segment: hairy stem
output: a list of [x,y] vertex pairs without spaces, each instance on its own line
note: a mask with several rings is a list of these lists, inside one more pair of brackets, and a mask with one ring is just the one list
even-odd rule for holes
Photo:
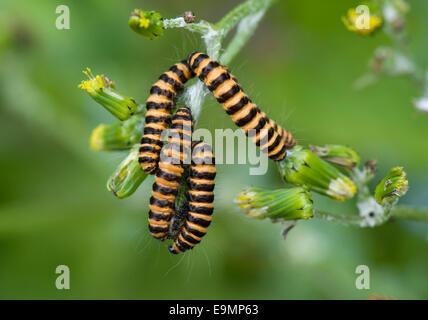
[[[385,223],[391,219],[398,220],[409,220],[423,222],[428,222],[428,208],[419,208],[403,206],[396,206],[391,209],[390,216],[389,214],[390,219],[386,219],[380,223],[374,226],[379,226]],[[318,219],[350,226],[363,227],[369,226],[366,223],[366,218],[362,216],[347,214],[338,214],[315,210],[314,217]]]

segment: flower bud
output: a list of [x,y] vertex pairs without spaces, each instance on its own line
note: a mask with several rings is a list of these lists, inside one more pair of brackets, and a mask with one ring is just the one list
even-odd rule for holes
[[137,107],[136,102],[131,98],[118,92],[114,87],[114,83],[103,75],[93,75],[90,68],[82,72],[88,77],[88,80],[84,80],[77,86],[86,91],[91,97],[105,108],[116,117],[121,120],[126,120],[135,114]]
[[340,145],[336,145],[328,144],[323,147],[317,146],[309,146],[309,149],[316,155],[326,161],[332,163],[351,169],[359,165],[360,158],[358,153],[354,150],[346,146]]
[[161,15],[157,12],[153,11],[144,11],[139,9],[135,9],[131,14],[128,23],[131,28],[137,33],[141,35],[146,38],[153,40],[159,37],[163,34],[163,19]]
[[381,181],[377,186],[375,192],[375,198],[378,203],[382,205],[388,205],[395,204],[399,198],[405,195],[408,189],[408,181],[405,173],[402,167],[393,167],[390,171]]
[[117,197],[121,199],[129,196],[133,194],[138,187],[144,180],[148,175],[142,170],[140,165],[138,161],[139,151],[139,145],[135,145],[132,149],[128,156],[120,163],[115,172],[109,179],[107,183],[107,189],[113,193]]
[[240,192],[235,201],[239,208],[243,210],[248,215],[254,218],[261,219],[269,218],[275,221],[281,220],[310,219],[313,215],[313,204],[310,193],[307,188],[303,187],[284,188],[271,190],[255,187],[250,187]]
[[106,151],[117,150],[130,149],[133,145],[139,141],[143,133],[144,119],[140,116],[136,115],[122,122],[118,122],[111,124],[101,124],[93,130],[90,139],[90,145],[93,150],[98,151],[102,150]]
[[332,165],[318,157],[310,150],[301,146],[294,146],[288,153],[286,158],[282,161],[278,162],[278,168],[283,179],[289,183],[299,185],[305,185],[310,189],[319,193],[323,194],[340,201],[353,197],[356,192],[356,187],[354,182]]

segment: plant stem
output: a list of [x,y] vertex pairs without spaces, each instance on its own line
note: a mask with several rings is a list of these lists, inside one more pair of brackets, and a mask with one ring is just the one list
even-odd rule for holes
[[[361,216],[353,215],[329,213],[329,212],[315,210],[314,215],[315,218],[328,221],[350,226],[363,227],[367,227],[366,218]],[[419,208],[403,206],[396,206],[391,209],[390,215],[390,219],[403,220],[410,220],[422,222],[428,222],[428,208]],[[379,226],[390,220],[388,218],[380,223],[374,226]]]
[[222,31],[222,36],[224,37],[241,21],[248,16],[254,15],[260,11],[264,11],[272,5],[276,0],[247,0],[234,8],[221,19],[216,25],[217,28]]
[[428,208],[420,208],[404,206],[395,206],[391,211],[391,218],[394,219],[401,219],[419,221],[424,222],[428,222]]

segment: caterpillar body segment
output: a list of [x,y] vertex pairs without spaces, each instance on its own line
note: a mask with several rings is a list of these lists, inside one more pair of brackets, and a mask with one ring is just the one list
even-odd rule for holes
[[143,170],[147,173],[154,174],[159,160],[160,151],[162,147],[163,143],[161,139],[162,132],[168,127],[171,121],[171,110],[174,106],[177,93],[182,90],[184,85],[190,78],[194,77],[194,73],[188,66],[187,61],[184,60],[172,66],[167,72],[161,75],[156,83],[150,88],[150,95],[146,103],[146,111],[144,133],[141,141],[139,161]]
[[216,174],[215,163],[215,159],[210,146],[206,142],[199,141],[192,144],[192,162],[190,168],[189,176],[187,181],[189,189],[187,195],[187,212],[184,224],[181,229],[173,244],[168,248],[171,253],[176,254],[183,252],[192,248],[200,242],[202,238],[206,233],[207,229],[211,222],[211,217],[214,209],[213,205],[214,195],[213,191],[215,186],[214,179]]
[[191,113],[188,108],[183,107],[178,109],[172,118],[172,123],[170,133],[168,137],[168,143],[162,149],[158,166],[155,176],[155,182],[152,189],[152,197],[150,198],[149,225],[149,230],[153,237],[162,241],[168,237],[170,222],[172,216],[175,210],[175,201],[183,172],[184,172],[183,164],[187,159],[186,151],[190,152],[192,131],[193,126]]
[[187,60],[188,64],[192,70],[214,95],[218,102],[222,104],[225,111],[232,119],[253,141],[264,152],[273,160],[279,161],[285,158],[287,147],[291,147],[296,142],[291,134],[267,117],[251,100],[244,92],[238,83],[237,79],[232,75],[228,69],[206,55],[206,54],[196,52],[189,55]]

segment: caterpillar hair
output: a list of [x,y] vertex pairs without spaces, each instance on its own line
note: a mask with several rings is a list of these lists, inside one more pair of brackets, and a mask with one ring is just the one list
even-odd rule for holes
[[290,133],[270,119],[255,105],[243,91],[236,79],[227,68],[221,65],[207,55],[199,52],[194,52],[188,56],[187,62],[191,69],[205,84],[232,119],[253,141],[256,145],[260,147],[261,151],[267,153],[268,157],[276,161],[284,160],[288,149],[298,143]]
[[156,83],[150,88],[150,95],[146,103],[146,111],[145,121],[144,134],[141,140],[139,161],[143,170],[147,173],[154,174],[159,160],[160,151],[162,147],[163,143],[161,139],[162,132],[167,128],[171,120],[171,110],[174,106],[177,93],[182,90],[184,85],[190,78],[194,77],[194,74],[188,66],[187,61],[184,60],[172,66],[167,72],[161,75]]
[[191,146],[191,140],[193,125],[191,113],[189,109],[185,107],[180,107],[176,112],[172,118],[172,123],[170,133],[168,137],[168,144],[163,147],[161,153],[159,162],[155,177],[155,182],[152,189],[152,197],[150,198],[149,225],[149,230],[153,237],[162,241],[168,237],[168,234],[171,216],[175,210],[175,201],[183,172],[183,166],[190,152]]
[[192,160],[188,180],[188,185],[189,189],[187,193],[187,212],[184,224],[181,229],[173,244],[168,247],[169,251],[174,254],[180,253],[192,248],[200,242],[202,238],[206,233],[207,229],[211,222],[211,216],[213,212],[214,188],[215,185],[214,180],[216,174],[215,163],[215,159],[210,146],[206,143],[201,141],[192,142]]

